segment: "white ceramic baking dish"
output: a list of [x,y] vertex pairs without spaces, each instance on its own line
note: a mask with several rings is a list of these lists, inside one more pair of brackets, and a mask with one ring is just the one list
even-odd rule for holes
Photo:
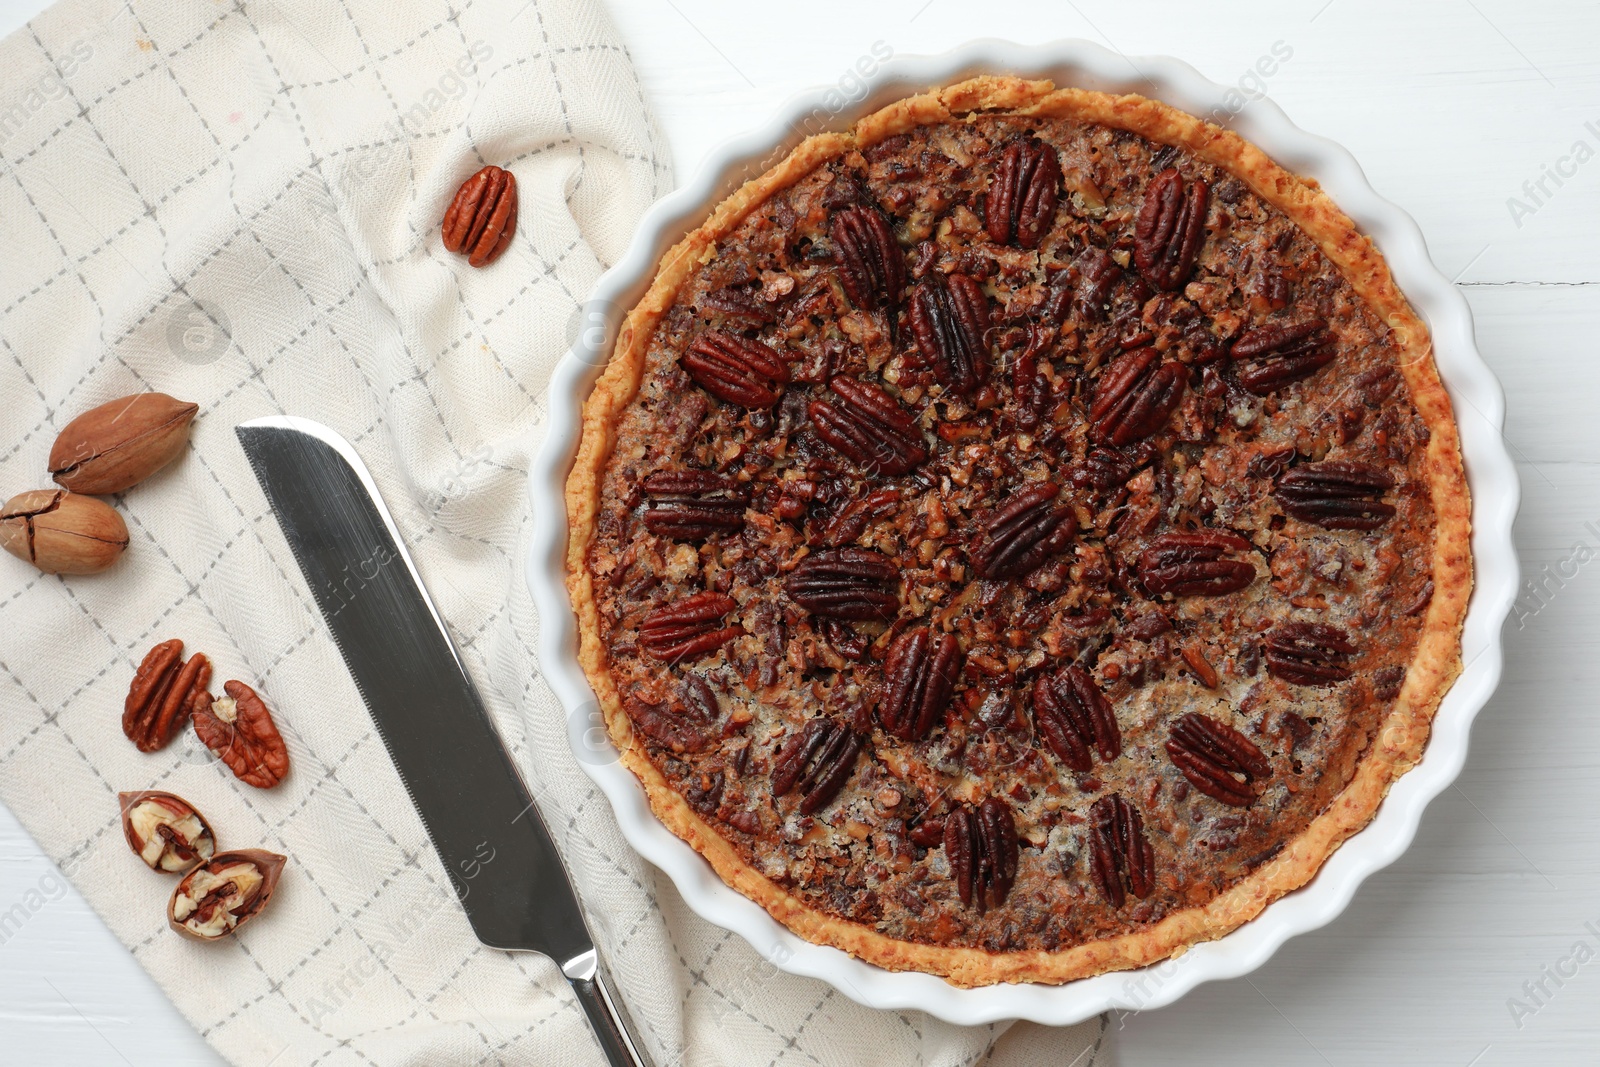
[[[569,713],[574,753],[611,803],[626,840],[670,877],[688,905],[704,919],[740,935],[779,969],[824,980],[863,1005],[887,1009],[917,1008],[959,1025],[1014,1018],[1066,1025],[1110,1009],[1145,1010],[1170,1003],[1203,981],[1243,975],[1258,967],[1289,937],[1326,925],[1343,910],[1364,878],[1395,860],[1412,840],[1425,806],[1456,778],[1465,761],[1470,723],[1494,690],[1502,670],[1501,627],[1517,592],[1518,572],[1510,531],[1520,495],[1517,475],[1502,440],[1503,391],[1475,348],[1471,316],[1464,298],[1433,264],[1414,220],[1372,190],[1354,158],[1339,145],[1300,130],[1271,102],[1207,80],[1192,67],[1169,57],[1126,57],[1081,40],[1026,47],[999,41],[978,41],[939,57],[894,57],[864,89],[854,79],[792,98],[766,125],[713,151],[692,180],[648,210],[626,255],[602,277],[575,330],[576,342],[552,375],[547,438],[530,474],[534,532],[527,574],[541,620],[539,653],[547,680]],[[1432,329],[1438,365],[1455,407],[1471,492],[1476,581],[1463,636],[1465,669],[1441,705],[1424,759],[1396,783],[1373,822],[1336,852],[1312,881],[1236,931],[1160,964],[1054,986],[1010,985],[961,990],[929,974],[890,972],[796,937],[751,901],[727,887],[698,855],[653,817],[638,781],[618,762],[601,728],[594,697],[575,659],[575,621],[564,587],[567,532],[563,488],[579,439],[581,405],[609,351],[619,320],[645,292],[659,257],[736,187],[771,164],[807,134],[850,126],[857,118],[906,95],[981,73],[1048,77],[1058,85],[1147,95],[1231,127],[1295,173],[1314,178],[1379,246],[1399,283]]]

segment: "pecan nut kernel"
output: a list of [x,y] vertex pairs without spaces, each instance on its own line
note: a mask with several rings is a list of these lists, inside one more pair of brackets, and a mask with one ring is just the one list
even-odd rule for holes
[[828,383],[835,401],[812,400],[807,410],[815,434],[828,445],[868,471],[889,476],[907,475],[927,459],[928,452],[916,417],[883,389],[871,383],[843,376],[834,378]]
[[72,419],[55,439],[48,462],[53,479],[63,488],[76,493],[101,495],[119,493],[148,478],[181,454],[187,441],[189,427],[199,407],[162,393],[143,393],[105,403]]
[[1054,482],[1040,482],[1016,492],[1007,503],[992,514],[984,524],[986,536],[969,554],[977,571],[984,578],[1009,578],[1026,575],[1069,546],[1076,531],[1076,520],[1070,507],[1056,503],[1060,488]]
[[680,358],[681,365],[693,380],[712,395],[728,403],[752,409],[767,409],[776,404],[789,378],[788,367],[777,351],[764,343],[721,331],[707,331],[695,339]]
[[899,598],[895,590],[899,573],[891,560],[875,550],[846,547],[819,551],[803,557],[783,583],[789,597],[813,615],[860,621],[892,621],[899,609]]
[[1382,495],[1395,486],[1394,478],[1381,468],[1366,463],[1332,460],[1292,468],[1279,478],[1274,494],[1286,514],[1293,518],[1325,528],[1367,531],[1377,529],[1394,516],[1396,507],[1381,500]]
[[213,702],[197,701],[193,709],[192,722],[197,737],[214,755],[221,759],[243,783],[259,788],[270,788],[278,784],[289,772],[289,756],[287,748],[265,703],[251,687],[237,680],[229,680],[224,685],[226,697]]
[[745,523],[744,511],[749,496],[733,482],[710,471],[698,470],[657,471],[645,478],[642,487],[650,503],[642,517],[643,524],[652,534],[675,540],[693,541],[741,530]]
[[210,661],[202,654],[196,653],[185,663],[182,658],[183,642],[175,639],[158,644],[147,653],[134,675],[125,701],[122,723],[123,732],[141,752],[155,752],[165,747],[188,721],[197,702],[209,703]]
[[673,664],[715,651],[744,632],[740,625],[722,626],[723,617],[739,606],[732,598],[714,591],[702,591],[654,610],[639,625],[638,644],[658,660]]
[[1310,319],[1294,324],[1268,324],[1251,329],[1237,338],[1231,346],[1230,355],[1234,361],[1244,364],[1237,372],[1238,381],[1248,390],[1259,395],[1266,395],[1287,384],[1309,376],[1332,361],[1337,354],[1337,349],[1323,319]]
[[941,720],[950,703],[965,657],[953,633],[934,634],[927,626],[904,631],[891,645],[884,666],[886,692],[878,710],[880,720],[886,732],[904,741],[915,741],[924,737],[936,722]]
[[975,807],[959,804],[944,818],[943,835],[946,857],[962,904],[974,908],[981,914],[1004,903],[1015,881],[1018,868],[1019,846],[1012,808],[1004,800],[991,796]]
[[699,675],[687,673],[678,687],[673,702],[653,703],[631,696],[625,705],[630,720],[649,739],[659,746],[675,753],[692,753],[704,751],[720,738],[721,705],[710,685]]
[[1136,221],[1134,260],[1141,274],[1158,289],[1173,292],[1182,288],[1193,271],[1205,233],[1205,224],[1209,203],[1209,188],[1201,178],[1185,182],[1176,168],[1167,168],[1151,181]]
[[129,543],[127,528],[117,511],[99,499],[60,490],[34,490],[17,495],[0,507],[0,547],[44,572],[54,574],[91,574],[101,572],[116,562]]
[[215,852],[215,835],[205,818],[186,801],[171,793],[159,791],[120,792],[119,797],[124,835],[131,849],[153,870],[166,873],[185,873],[199,864],[210,860]]
[[1144,347],[1124,354],[1106,369],[1097,382],[1089,413],[1092,439],[1100,444],[1120,447],[1134,443],[1161,431],[1180,402],[1187,385],[1187,369],[1177,361],[1162,362],[1155,348]]
[[1269,674],[1293,684],[1324,687],[1349,679],[1353,673],[1349,663],[1358,650],[1343,630],[1327,624],[1292,622],[1279,625],[1269,632],[1264,643],[1265,658]]
[[1251,549],[1250,541],[1235,534],[1218,531],[1164,534],[1152,540],[1139,557],[1139,578],[1150,596],[1220,596],[1244,590],[1256,579],[1256,567],[1247,560],[1225,558],[1230,554],[1245,553]]
[[516,229],[518,200],[516,180],[513,173],[489,164],[462,184],[453,198],[442,223],[443,244],[448,251],[467,255],[470,266],[482,267],[499,257],[510,244]]
[[1114,908],[1121,908],[1129,895],[1142,899],[1148,897],[1154,887],[1154,851],[1145,834],[1142,817],[1137,809],[1120,795],[1113,794],[1100,798],[1090,809],[1089,853],[1092,875],[1106,900]]
[[815,718],[806,723],[805,727],[788,738],[773,760],[772,795],[784,796],[799,789],[802,795],[798,810],[803,815],[810,815],[830,803],[841,791],[853,772],[862,746],[862,737],[850,728],[830,718]]
[[1233,727],[1207,716],[1191,712],[1181,717],[1173,726],[1165,748],[1173,763],[1197,790],[1230,806],[1248,806],[1259,794],[1262,780],[1270,776],[1271,768],[1265,756],[1257,746]]
[[1079,772],[1088,772],[1092,766],[1091,747],[1106,763],[1120,755],[1122,744],[1120,730],[1112,708],[1088,672],[1080,666],[1069,666],[1052,674],[1042,675],[1035,680],[1032,691],[1032,703],[1035,727],[1053,753],[1068,767]]
[[180,934],[199,941],[214,941],[231,933],[261,912],[271,898],[287,861],[285,856],[257,849],[248,849],[217,853],[187,874],[175,889],[168,908],[169,925]]
[[990,325],[988,301],[975,280],[963,274],[944,276],[933,274],[916,286],[909,310],[910,327],[922,356],[932,366],[936,378],[948,392],[970,396],[988,376],[989,353],[986,338]]
[[835,212],[830,223],[830,236],[836,254],[841,282],[847,295],[856,307],[870,311],[887,308],[892,320],[906,282],[906,268],[904,258],[889,226],[880,211],[871,207],[852,205]]
[[1036,249],[1054,219],[1059,199],[1062,171],[1056,149],[1033,138],[1016,138],[1007,144],[989,185],[985,204],[986,228],[990,239],[999,245],[1014,242],[1022,248]]

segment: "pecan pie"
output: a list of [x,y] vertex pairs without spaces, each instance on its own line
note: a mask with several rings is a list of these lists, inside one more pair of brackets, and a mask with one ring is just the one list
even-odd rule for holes
[[801,935],[888,968],[930,971],[958,984],[1057,982],[1158,960],[1235,928],[1311,877],[1421,754],[1438,701],[1459,670],[1460,631],[1471,580],[1467,497],[1454,422],[1425,330],[1369,240],[1323,194],[1235,135],[1154,100],[982,77],[898,102],[843,133],[816,135],[736,193],[662,260],[652,288],[629,316],[585,412],[584,438],[569,485],[571,594],[582,625],[581,658],[620,750],[664,823],[698,849],[725,880]]

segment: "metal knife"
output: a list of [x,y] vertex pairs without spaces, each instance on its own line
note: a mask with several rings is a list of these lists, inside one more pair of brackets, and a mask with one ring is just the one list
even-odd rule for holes
[[438,851],[477,938],[493,948],[542,952],[561,965],[611,1067],[651,1067],[621,1001],[614,995],[566,873],[541,817],[474,688],[365,465],[346,440],[324,425],[302,418],[278,416],[241,423],[235,431],[394,764]]

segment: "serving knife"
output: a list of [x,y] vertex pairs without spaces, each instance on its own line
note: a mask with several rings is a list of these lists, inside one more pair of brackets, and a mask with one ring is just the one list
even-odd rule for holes
[[327,426],[302,418],[277,415],[236,426],[238,438],[364,702],[441,859],[477,938],[492,948],[542,952],[561,965],[611,1067],[651,1067],[624,1006],[614,993],[559,855],[521,776],[509,756],[428,594],[367,469],[348,442]]

